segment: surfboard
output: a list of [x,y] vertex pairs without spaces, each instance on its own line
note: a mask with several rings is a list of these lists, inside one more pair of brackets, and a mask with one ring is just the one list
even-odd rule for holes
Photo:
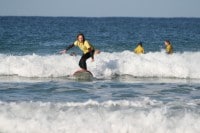
[[93,74],[89,71],[82,71],[78,70],[80,71],[76,71],[73,75],[74,78],[78,80],[92,80],[93,78]]

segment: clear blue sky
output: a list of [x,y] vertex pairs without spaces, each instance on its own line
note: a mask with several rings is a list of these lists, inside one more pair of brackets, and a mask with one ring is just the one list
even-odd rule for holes
[[102,17],[113,16],[146,17],[200,17],[200,0],[0,0],[0,16],[5,16],[9,15],[16,16],[73,16]]

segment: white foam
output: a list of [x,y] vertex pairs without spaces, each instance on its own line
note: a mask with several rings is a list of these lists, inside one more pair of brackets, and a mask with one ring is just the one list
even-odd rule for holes
[[1,55],[0,58],[0,75],[16,75],[26,77],[59,77],[66,76],[71,74],[76,70],[78,69],[77,62],[78,62],[78,58],[67,55],[57,55],[41,56],[37,55],[33,54],[35,55],[17,56],[9,56]]
[[174,114],[168,109],[161,106],[158,108],[139,109],[137,108],[143,106],[145,107],[152,103],[156,105],[156,101],[150,101],[148,98],[143,101],[137,101],[135,104],[134,101],[111,101],[100,103],[96,101],[90,101],[83,103],[53,103],[31,102],[20,102],[18,103],[14,102],[10,103],[4,102],[0,102],[0,132],[13,133],[42,133],[46,132],[51,133],[68,133],[66,132],[75,133],[79,132],[84,133],[200,133],[200,126],[199,128],[200,121],[200,116],[194,112],[184,111],[178,113],[178,115]]
[[[200,52],[193,52],[175,53],[172,55],[167,55],[163,52],[148,53],[143,55],[137,55],[133,53],[128,51],[123,52],[109,53],[102,52],[101,54],[95,56],[95,62],[91,63],[90,60],[87,61],[88,69],[93,73],[96,78],[110,78],[116,75],[129,75],[137,77],[152,77],[175,78],[183,78],[200,79],[200,69],[199,71],[200,65],[199,60],[200,56]],[[78,64],[80,56],[75,57],[67,55],[52,55],[44,56],[34,55],[18,56],[14,56],[0,55],[0,75],[16,75],[26,77],[58,77],[67,76],[73,74],[78,68],[79,70]]]

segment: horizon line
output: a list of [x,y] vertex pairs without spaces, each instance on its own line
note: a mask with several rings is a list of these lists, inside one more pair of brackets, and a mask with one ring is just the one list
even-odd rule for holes
[[57,16],[51,16],[35,15],[0,15],[0,17],[50,17],[54,18],[58,17],[62,18],[60,17],[65,18],[63,17],[70,18],[167,18],[165,19],[172,18],[196,18],[196,19],[200,18],[200,17],[193,17],[195,16],[187,17],[180,16],[172,17],[163,17],[159,16],[155,17],[154,15],[154,17],[152,16],[146,17],[148,16],[61,16],[63,15]]

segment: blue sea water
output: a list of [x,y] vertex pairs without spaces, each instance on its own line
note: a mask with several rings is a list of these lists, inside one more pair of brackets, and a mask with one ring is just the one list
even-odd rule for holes
[[[123,17],[107,18],[49,17],[0,17],[0,132],[5,133],[41,133],[45,132],[54,133],[73,133],[75,132],[88,133],[200,133],[200,57],[200,18],[127,18]],[[59,51],[75,41],[76,35],[80,32],[84,33],[86,37],[97,49],[101,50],[101,54],[95,56],[95,62],[87,61],[88,69],[94,74],[94,79],[90,80],[79,80],[75,79],[70,76],[78,69],[78,62],[82,53],[78,48],[74,48],[64,55],[60,55]],[[174,49],[174,54],[170,55],[165,54],[163,41],[167,39],[172,42]],[[137,55],[132,52],[136,45],[141,40],[145,49],[145,55]],[[77,53],[77,56],[70,56],[71,51]]]

